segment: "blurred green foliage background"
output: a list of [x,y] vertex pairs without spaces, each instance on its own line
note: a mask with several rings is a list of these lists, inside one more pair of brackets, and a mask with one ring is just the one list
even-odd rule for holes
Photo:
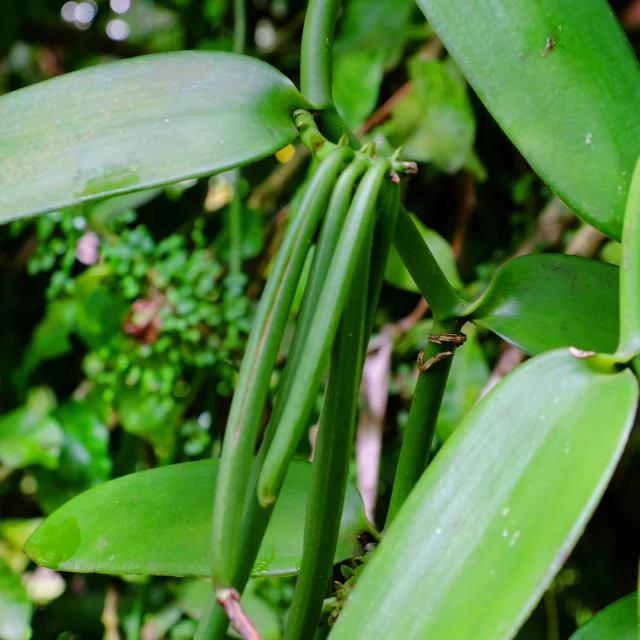
[[[234,383],[254,309],[286,222],[287,207],[306,178],[310,162],[303,148],[291,149],[246,168],[242,173],[242,272],[230,270],[228,212],[235,186],[233,176],[226,174],[53,213],[0,228],[0,289],[2,300],[0,355],[0,640],[98,638],[123,639],[191,638],[208,589],[206,582],[60,574],[33,566],[20,550],[23,542],[44,515],[91,486],[136,470],[204,457],[219,450]],[[535,251],[568,251],[617,263],[620,247],[578,221],[548,190],[494,123],[411,0],[345,0],[338,29],[334,67],[334,94],[343,118],[366,140],[374,140],[381,152],[403,145],[406,157],[420,162],[420,175],[405,187],[404,199],[453,284],[471,299],[483,290],[499,265],[512,256]],[[74,70],[130,56],[183,49],[232,50],[233,18],[229,0],[3,0],[0,9],[0,94]],[[383,523],[416,373],[415,358],[431,328],[428,313],[397,255],[392,254],[362,386],[360,422],[353,468],[371,518]],[[523,639],[564,639],[592,613],[634,589],[640,545],[640,440],[637,429],[607,494],[574,553],[519,636]],[[455,359],[436,434],[439,447],[487,387],[523,359],[522,353],[470,328],[468,343]],[[248,0],[248,54],[266,60],[296,81],[305,2],[301,0]],[[260,578],[250,583],[248,608],[266,639],[279,639],[295,581]],[[636,48],[640,43],[640,2],[613,1]],[[342,584],[357,574],[357,567],[336,568],[335,579]],[[310,456],[314,421],[310,421],[310,440],[300,445],[300,457]],[[335,589],[340,599],[352,582]]]

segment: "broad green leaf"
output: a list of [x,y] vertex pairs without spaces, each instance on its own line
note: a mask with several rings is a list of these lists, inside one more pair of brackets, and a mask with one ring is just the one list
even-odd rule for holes
[[[211,575],[210,538],[213,497],[219,460],[204,460],[164,467],[119,478],[92,489],[73,499],[48,517],[29,539],[26,545],[27,554],[38,564],[62,571],[207,577]],[[291,575],[296,573],[302,556],[302,536],[311,468],[309,463],[295,462],[291,467],[254,568],[254,575]],[[359,552],[357,533],[371,529],[365,518],[362,503],[356,489],[351,486],[347,490],[336,561],[340,561]]]
[[189,178],[204,176],[265,157],[290,143],[297,134],[292,118],[293,110],[307,106],[288,78],[260,60],[222,52],[181,52],[152,55],[93,67],[49,80],[0,97],[0,222],[6,221],[120,193],[132,192]]
[[12,572],[6,564],[0,560],[0,640],[28,640],[32,637],[30,624],[33,608],[27,597],[26,591],[19,577]]
[[112,197],[94,204],[91,208],[88,216],[93,223],[97,223],[102,225],[106,225],[115,217],[126,211],[135,210],[151,201],[164,191],[161,189],[149,189],[143,191]]
[[[458,289],[462,288],[462,283],[458,274],[455,258],[451,247],[448,242],[437,233],[424,225],[415,215],[411,214],[412,219],[445,275],[454,288]],[[401,289],[417,293],[418,289],[393,245],[390,251],[385,272],[385,280],[390,284]]]
[[494,117],[538,173],[578,215],[616,239],[620,238],[626,197],[640,146],[640,66],[607,0],[548,0],[544,2],[504,0],[416,0],[458,65]]
[[556,348],[574,346],[581,349],[607,353],[615,351],[618,339],[619,296],[618,291],[618,269],[611,265],[580,257],[557,254],[526,255],[512,260],[501,267],[485,294],[471,306],[474,310],[469,317],[474,323],[488,328],[510,343],[532,355]]
[[513,637],[566,559],[598,503],[622,453],[634,419],[638,396],[638,382],[629,370],[613,374],[595,372],[585,360],[574,357],[563,348],[529,360],[495,387],[469,414],[439,452],[387,531],[335,626],[330,640],[356,640],[369,638],[506,640]]
[[410,61],[409,67],[412,89],[410,93],[394,107],[392,120],[382,128],[396,146],[403,146],[406,157],[421,162],[432,162],[443,171],[450,173],[456,172],[471,160],[475,135],[476,124],[472,106],[467,95],[467,85],[463,76],[450,58],[444,61],[434,60],[424,60],[417,56]]
[[34,389],[31,393],[26,405],[18,408],[0,417],[0,463],[11,468],[19,468],[35,464],[39,464],[50,469],[58,468],[60,452],[63,440],[63,433],[59,423],[48,414],[53,407],[49,402],[49,394],[46,390]]
[[640,629],[638,619],[638,604],[637,591],[625,597],[620,599],[594,615],[573,634],[570,640],[638,640]]
[[59,468],[54,472],[43,469],[34,471],[38,484],[37,499],[47,513],[52,511],[84,490],[108,480],[111,470],[111,459],[109,455],[109,430],[86,403],[70,401],[56,409],[54,415],[64,432],[60,455]]

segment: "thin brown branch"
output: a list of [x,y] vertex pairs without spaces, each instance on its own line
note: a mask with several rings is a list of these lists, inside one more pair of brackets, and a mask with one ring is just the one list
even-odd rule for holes
[[361,136],[368,132],[377,126],[381,124],[390,117],[391,113],[395,106],[411,92],[413,84],[409,81],[403,85],[366,120],[355,132],[357,136]]
[[628,29],[640,27],[640,0],[631,0],[622,13],[620,18],[623,26]]
[[607,236],[589,224],[585,223],[580,228],[569,243],[565,251],[566,254],[588,257],[593,257],[608,237]]
[[479,399],[483,397],[509,373],[522,363],[526,357],[526,354],[510,344],[503,343],[501,354],[488,379],[479,396]]
[[425,298],[420,298],[418,304],[408,315],[394,323],[384,325],[379,334],[370,343],[363,370],[361,389],[366,399],[366,406],[360,413],[357,429],[356,441],[357,485],[363,499],[366,514],[371,523],[374,523],[374,515],[377,498],[380,461],[382,446],[382,437],[387,406],[392,353],[395,343],[401,335],[413,327],[424,315],[429,308]]
[[234,588],[221,588],[216,590],[216,599],[223,607],[231,623],[237,632],[246,640],[262,640],[260,635],[255,626],[242,607],[240,594]]
[[366,406],[360,413],[357,429],[356,440],[357,486],[362,496],[367,517],[372,524],[374,523],[375,507],[377,499],[379,470],[382,445],[382,435],[387,406],[391,360],[395,335],[397,331],[393,325],[385,325],[378,337],[378,348],[367,355],[362,376],[361,388],[366,399]]
[[[370,131],[381,124],[390,117],[393,110],[397,105],[401,101],[410,94],[413,88],[412,82],[408,81],[392,94],[354,133],[359,137]],[[422,59],[429,60],[435,60],[441,55],[444,48],[440,39],[434,36],[425,45],[420,51],[419,55]]]
[[473,175],[468,171],[462,171],[460,175],[460,179],[462,183],[462,197],[460,198],[459,213],[456,227],[451,244],[456,262],[460,263],[464,252],[464,248],[469,224],[477,209],[477,197],[475,187],[475,181]]
[[545,207],[539,215],[535,229],[522,243],[513,255],[512,258],[532,253],[546,250],[560,245],[564,233],[567,229],[575,220],[575,214],[558,198],[554,196]]
[[397,321],[394,325],[398,332],[406,332],[419,322],[425,314],[429,307],[427,302],[423,296],[414,309],[405,317]]
[[105,640],[120,640],[118,629],[119,623],[118,610],[119,595],[114,585],[110,584],[107,589],[105,597],[105,601],[101,619],[101,621],[105,629]]

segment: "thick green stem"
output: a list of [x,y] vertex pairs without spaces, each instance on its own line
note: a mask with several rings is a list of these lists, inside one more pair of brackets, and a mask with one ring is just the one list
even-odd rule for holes
[[406,210],[400,205],[393,244],[414,281],[420,292],[426,299],[436,320],[446,320],[464,313],[466,303],[457,294],[447,279],[421,235]]
[[233,198],[230,204],[229,215],[229,233],[230,239],[229,268],[231,274],[240,274],[242,270],[242,200],[240,192],[241,176],[241,170],[238,168],[233,170]]
[[640,353],[640,158],[633,175],[628,198],[624,221],[622,244],[622,262],[620,266],[620,339],[617,355],[629,360]]
[[302,564],[285,630],[284,640],[295,640],[314,636],[331,576],[349,470],[355,425],[358,393],[362,371],[366,312],[372,237],[370,233],[354,274],[355,283],[344,310],[335,348],[332,353],[329,378],[319,425],[314,458],[312,478],[306,510]]
[[359,150],[362,146],[355,135],[347,125],[339,114],[335,106],[331,105],[319,113],[317,117],[318,128],[331,140],[339,140],[342,136],[346,135],[350,145],[354,150]]
[[314,234],[336,180],[345,162],[353,158],[353,152],[345,147],[336,150],[319,167],[304,195],[297,214],[292,221],[273,267],[258,308],[241,367],[225,433],[216,491],[212,537],[213,580],[215,588],[231,586],[235,573],[246,492],[257,434],[271,375],[298,281]]
[[[237,168],[232,171],[233,197],[229,212],[230,257],[229,262],[230,273],[237,274],[242,271],[242,201],[240,192],[241,180],[241,169]],[[246,31],[246,9],[245,0],[234,0],[233,9],[234,22],[233,43],[233,52],[239,54],[243,54],[245,49]]]
[[258,496],[261,503],[265,505],[275,500],[284,479],[288,466],[299,441],[313,404],[313,399],[307,392],[308,387],[318,388],[323,371],[324,357],[332,343],[349,290],[357,262],[362,252],[366,235],[365,230],[373,223],[375,206],[382,183],[391,170],[390,160],[382,159],[375,162],[365,175],[357,190],[326,281],[310,331],[312,338],[306,346],[300,362],[299,370],[277,431],[267,454],[258,485]]
[[300,68],[301,72],[301,91],[304,97],[318,110],[324,109],[333,104],[332,93],[332,50],[335,27],[340,6],[340,0],[310,0],[307,9],[302,39]]
[[[437,420],[453,357],[453,355],[436,362],[425,371],[421,371],[418,377],[409,416],[405,430],[388,513],[385,528],[390,525],[427,466],[433,440]],[[437,344],[430,341],[424,352],[424,361],[426,362],[444,352],[454,352],[454,348],[448,344]],[[463,321],[452,321],[445,323],[434,323],[434,332],[439,333],[457,333]]]
[[[300,375],[301,359],[309,341],[314,339],[311,328],[326,281],[327,277],[347,214],[357,180],[362,176],[368,167],[367,161],[357,157],[344,171],[337,182],[329,202],[319,237],[295,330],[294,336],[280,383],[274,407],[261,449],[265,449],[270,446],[277,427],[280,422],[295,379]],[[315,399],[317,389],[308,388],[307,392],[311,398]]]
[[368,338],[372,332],[375,320],[375,316],[384,279],[385,271],[397,221],[400,204],[400,190],[396,188],[384,188],[382,195],[382,201],[380,205],[381,213],[377,221],[374,234],[369,283],[369,290],[367,314],[365,329],[365,334]]
[[246,23],[246,0],[234,0],[233,5],[234,18],[233,49],[234,53],[239,54],[243,54],[245,50],[246,38],[246,32],[247,28]]

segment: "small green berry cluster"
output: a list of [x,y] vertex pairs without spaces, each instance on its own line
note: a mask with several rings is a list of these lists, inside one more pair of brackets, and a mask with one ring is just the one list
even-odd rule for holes
[[250,301],[242,294],[247,280],[244,274],[227,275],[223,266],[216,261],[203,232],[204,221],[196,221],[190,235],[174,234],[156,243],[144,225],[122,232],[120,242],[107,244],[101,252],[101,259],[112,285],[128,305],[121,331],[99,349],[89,354],[85,360],[85,370],[89,378],[103,386],[107,400],[112,399],[122,381],[128,387],[141,386],[143,391],[184,398],[190,395],[189,372],[213,366],[219,378],[229,384],[235,370],[228,365],[241,355],[250,325]]

